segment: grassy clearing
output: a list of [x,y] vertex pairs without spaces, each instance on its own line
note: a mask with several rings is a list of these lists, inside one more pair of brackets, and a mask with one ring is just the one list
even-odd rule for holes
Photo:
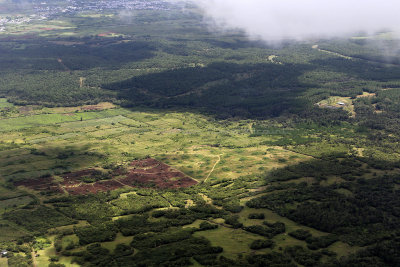
[[[258,210],[260,209],[253,209],[246,207],[241,211],[239,220],[244,226],[257,225],[261,225],[264,220],[270,223],[280,222],[284,223],[286,228],[286,232],[282,234],[276,235],[273,239],[276,245],[273,250],[278,252],[286,247],[293,246],[298,246],[307,247],[307,242],[296,239],[288,235],[290,232],[301,229],[304,230],[308,230],[314,237],[318,237],[328,235],[328,234],[306,226],[297,223],[284,217],[280,216],[274,212],[270,210],[266,209]],[[345,255],[346,248],[349,248],[350,246],[344,243],[340,242],[336,242],[333,246],[332,244],[333,249],[332,250],[341,255]],[[248,216],[252,213],[262,213],[265,215],[265,219],[249,219]]]
[[96,105],[87,105],[75,107],[65,107],[45,108],[36,111],[36,113],[48,113],[55,114],[53,113],[63,114],[79,112],[90,111],[98,111],[117,108],[116,107],[113,103],[108,102],[102,102]]
[[[293,221],[281,216],[270,210],[266,209],[259,210],[246,207],[240,212],[240,222],[247,226],[251,225],[260,224],[264,221],[268,221],[269,223],[282,222],[285,224],[286,228],[286,233],[301,229],[310,231],[311,234],[316,237],[321,236],[327,235],[327,233],[322,232],[312,228],[297,224],[297,223]],[[264,220],[260,220],[248,219],[248,215],[252,213],[262,213],[266,216]]]
[[356,252],[362,248],[355,246],[351,246],[347,244],[340,241],[339,241],[337,242],[336,242],[329,247],[329,251],[330,250],[338,254],[339,257],[347,256]]
[[0,258],[0,266],[4,267],[8,267],[9,266],[8,263],[8,259],[6,258]]
[[124,244],[129,245],[132,241],[133,237],[131,236],[126,237],[124,236],[120,233],[118,233],[114,241],[108,242],[104,242],[100,245],[103,245],[101,246],[107,249],[112,253],[117,245],[120,244]]
[[218,229],[198,232],[195,233],[194,236],[201,236],[206,238],[210,241],[213,246],[219,246],[224,248],[222,255],[232,259],[236,259],[240,254],[246,254],[251,252],[249,245],[255,240],[260,239],[260,236],[253,234],[247,232],[239,229],[234,229],[223,227],[219,227]]
[[79,243],[79,239],[75,234],[73,235],[64,236],[62,239],[62,247],[64,251],[68,245],[72,243],[76,245],[80,244]]
[[317,105],[322,108],[342,108],[347,111],[352,115],[350,116],[355,116],[355,114],[353,102],[351,98],[349,97],[332,96],[327,99],[319,102],[318,101]]
[[13,104],[8,102],[6,98],[0,98],[0,109],[3,108],[7,108],[15,106]]
[[232,149],[223,147],[201,146],[193,146],[183,151],[172,154],[163,154],[159,156],[159,159],[176,167],[187,174],[201,181],[205,179],[210,173],[213,167],[215,167],[210,176],[209,181],[214,181],[223,178],[235,179],[242,176],[255,175],[261,175],[274,168],[278,168],[287,165],[286,161],[282,161],[282,158],[289,158],[293,156],[298,156],[294,159],[290,161],[292,165],[309,157],[279,148],[269,151],[272,148],[268,146],[260,146],[238,149]]
[[205,221],[203,220],[197,220],[191,224],[183,226],[183,228],[199,228],[201,223]]
[[[36,258],[37,266],[47,266],[50,262],[50,257],[53,256],[57,256],[54,246],[50,246],[42,250],[37,251],[37,252],[40,256]],[[72,257],[59,256],[59,263],[63,264],[67,267],[78,267],[79,265],[71,263],[72,259]],[[49,238],[54,244],[54,237],[56,236],[50,236]]]

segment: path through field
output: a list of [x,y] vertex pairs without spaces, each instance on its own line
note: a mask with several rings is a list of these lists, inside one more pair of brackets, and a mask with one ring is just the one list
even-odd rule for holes
[[319,45],[313,45],[312,48],[324,53],[327,53],[333,55],[350,60],[361,60],[372,63],[379,64],[383,64],[387,66],[400,66],[400,64],[385,62],[385,60],[381,61],[377,60],[368,59],[355,56],[347,56],[333,51],[322,49],[319,48]]
[[31,254],[32,258],[32,265],[33,267],[37,267],[36,256],[36,254],[32,248]]
[[342,58],[349,59],[355,59],[352,57],[343,55],[336,52],[331,51],[327,50],[320,49],[318,45],[313,45],[312,48],[315,49],[316,49],[321,52],[327,53],[333,55],[335,55]]
[[67,71],[72,71],[62,62],[64,61],[60,58],[57,59],[57,60],[63,68]]
[[218,163],[220,162],[221,158],[221,156],[224,154],[220,154],[219,156],[218,154],[218,158],[216,162],[211,170],[204,181],[204,182],[208,182],[207,181],[211,174],[214,170]]

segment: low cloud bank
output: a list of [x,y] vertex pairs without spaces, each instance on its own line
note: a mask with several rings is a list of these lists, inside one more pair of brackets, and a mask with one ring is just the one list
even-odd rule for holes
[[[312,38],[325,38],[349,36],[361,32],[368,34],[373,34],[379,31],[387,31],[400,32],[400,1],[395,0],[273,0],[183,0],[198,6],[204,11],[205,19],[214,30],[224,30],[239,29],[244,30],[251,38],[259,38],[270,42],[288,39],[302,40]],[[176,0],[169,0],[176,3]]]

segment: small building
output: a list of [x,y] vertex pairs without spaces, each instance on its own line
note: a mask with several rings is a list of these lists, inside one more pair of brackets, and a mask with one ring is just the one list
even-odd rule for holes
[[337,102],[338,105],[342,106],[346,105],[346,103],[339,101],[341,102]]
[[2,257],[6,257],[8,255],[8,251],[4,250],[3,249],[0,253],[1,258]]

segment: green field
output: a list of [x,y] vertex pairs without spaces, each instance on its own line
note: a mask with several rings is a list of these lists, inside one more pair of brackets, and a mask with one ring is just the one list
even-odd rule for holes
[[13,107],[13,104],[8,102],[6,98],[0,98],[0,108],[6,108]]
[[258,235],[248,233],[244,231],[240,230],[236,230],[224,227],[220,227],[216,230],[212,230],[196,233],[195,236],[202,236],[210,240],[212,245],[216,246],[220,246],[224,248],[223,255],[227,257],[232,259],[236,259],[240,255],[245,255],[250,253],[251,251],[249,247],[250,243],[255,240],[260,239]]
[[[250,136],[256,121],[244,123],[232,121],[219,122],[207,119],[204,115],[184,112],[134,111],[119,107],[110,109],[86,112],[75,112],[68,117],[64,112],[70,108],[37,109],[31,114],[2,119],[1,124],[10,126],[0,138],[0,144],[13,145],[11,149],[3,149],[0,153],[1,183],[31,179],[45,175],[57,175],[59,181],[63,180],[61,173],[94,167],[102,168],[111,163],[125,166],[133,159],[150,156],[178,169],[202,183],[197,188],[176,192],[139,191],[126,188],[118,194],[107,204],[88,199],[83,203],[70,205],[64,212],[72,212],[81,220],[78,227],[94,224],[99,209],[106,209],[105,216],[116,222],[134,217],[123,212],[137,213],[149,206],[163,207],[167,211],[174,207],[171,211],[198,205],[201,200],[222,211],[238,205],[245,206],[237,215],[243,227],[236,229],[225,223],[225,215],[211,221],[219,225],[218,229],[195,232],[193,238],[203,237],[210,241],[210,245],[224,248],[221,255],[236,261],[249,254],[280,253],[286,249],[299,246],[306,250],[310,244],[287,234],[300,229],[308,231],[314,239],[328,236],[329,232],[321,231],[277,214],[280,210],[262,209],[265,219],[249,219],[249,215],[261,210],[247,207],[246,203],[296,188],[305,183],[310,185],[318,179],[311,177],[292,178],[288,180],[264,182],[262,177],[267,173],[308,163],[330,151],[328,143],[321,152],[321,145],[314,144],[286,147],[273,144],[280,138],[288,138],[277,134]],[[33,199],[29,196],[20,196],[24,191],[34,195],[42,203],[57,195],[46,196],[37,191],[20,186],[21,193],[3,188],[0,204],[3,213],[28,205]],[[88,249],[87,245],[82,246],[73,226],[60,226],[48,233],[68,231],[72,233],[61,238],[61,251],[70,251],[66,248],[73,243],[75,252]],[[269,238],[247,231],[246,227],[258,226],[263,228],[266,223],[273,224],[278,222],[285,224],[285,232]],[[120,243],[129,246],[134,237],[121,235],[126,231],[121,229],[111,241],[101,241],[101,246],[112,253]],[[359,245],[350,245],[342,241],[336,241],[327,248],[341,256],[349,256],[361,249]],[[53,245],[37,252],[36,263],[41,266],[49,262],[50,256],[56,256],[54,236],[48,235]],[[3,241],[8,241],[23,235],[24,231],[16,230],[12,223],[1,227],[0,231],[14,233],[4,235]],[[273,247],[253,251],[249,246],[256,240],[270,240],[274,243]],[[345,180],[333,175],[319,183],[328,187]],[[206,220],[197,220],[182,227],[185,229],[198,228]],[[71,267],[72,256],[60,256],[59,262]],[[354,192],[343,189],[334,189],[338,193],[353,198]],[[332,151],[338,151],[340,146],[332,146]],[[159,219],[148,220],[154,223],[161,223]],[[361,175],[370,176],[371,171]],[[343,152],[349,148],[343,145]],[[290,209],[295,204],[288,204]],[[231,129],[229,135],[224,133]],[[80,110],[76,107],[70,110]]]

